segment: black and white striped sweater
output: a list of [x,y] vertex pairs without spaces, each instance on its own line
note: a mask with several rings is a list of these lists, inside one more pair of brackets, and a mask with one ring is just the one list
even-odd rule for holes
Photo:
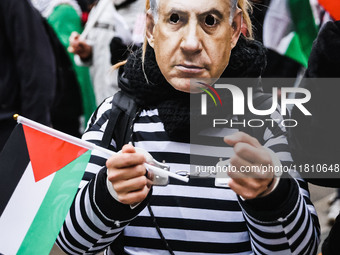
[[[281,179],[278,188],[268,196],[250,201],[242,201],[231,189],[215,187],[213,178],[191,178],[188,184],[170,179],[170,184],[165,187],[154,187],[149,201],[161,230],[165,238],[175,254],[316,254],[320,231],[316,212],[310,200],[307,184],[299,179]],[[94,151],[77,195],[56,242],[68,254],[92,254],[106,249],[107,254],[113,254],[108,247],[120,234],[124,234],[124,249],[127,254],[169,254],[159,236],[144,203],[133,209],[118,202],[110,195],[106,187],[106,179],[105,158],[101,154]],[[147,109],[141,112],[134,125],[133,140],[135,146],[146,149],[158,161],[166,161],[172,171],[185,170],[189,171],[190,151],[190,144],[171,141],[165,131],[156,109]],[[229,158],[233,152],[232,148],[223,142],[223,136],[239,130],[219,129],[206,135],[210,139],[202,139],[202,144],[194,146],[198,157]],[[278,124],[273,128],[267,127],[263,136],[264,145],[274,151],[284,165],[290,165],[291,159],[283,127]],[[93,115],[83,139],[98,144],[101,140],[110,114],[112,97],[106,100]],[[275,111],[271,117],[279,122],[283,118]],[[115,146],[114,140],[111,145]]]

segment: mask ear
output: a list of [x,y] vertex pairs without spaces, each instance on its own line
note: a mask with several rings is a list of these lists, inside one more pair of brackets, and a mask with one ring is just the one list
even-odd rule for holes
[[231,48],[234,48],[237,43],[238,40],[241,32],[241,29],[243,21],[242,10],[241,10],[237,8],[235,12],[235,14],[232,23],[232,33],[231,44]]
[[148,11],[146,17],[146,36],[149,44],[153,49],[154,47],[154,28],[155,26],[154,19],[150,11]]

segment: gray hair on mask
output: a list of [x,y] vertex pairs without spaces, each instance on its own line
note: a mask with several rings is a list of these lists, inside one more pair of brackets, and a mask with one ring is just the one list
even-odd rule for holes
[[[154,22],[157,23],[158,17],[158,13],[159,1],[161,0],[150,0],[150,9],[152,14],[154,18]],[[230,18],[229,17],[230,24],[232,23],[235,11],[236,11],[238,0],[230,0],[231,7]]]

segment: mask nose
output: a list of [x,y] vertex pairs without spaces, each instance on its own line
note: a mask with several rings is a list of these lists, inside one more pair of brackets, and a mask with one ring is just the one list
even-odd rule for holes
[[201,51],[202,49],[201,41],[199,37],[199,33],[198,31],[197,24],[194,22],[192,22],[187,25],[187,30],[186,28],[183,32],[183,35],[180,47],[185,52],[192,53],[196,53]]

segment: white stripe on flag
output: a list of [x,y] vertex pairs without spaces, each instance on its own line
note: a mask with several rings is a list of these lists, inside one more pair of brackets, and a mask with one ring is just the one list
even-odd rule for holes
[[[43,179],[36,183],[33,174],[32,166],[30,161],[27,167],[15,190],[0,219],[0,252],[7,255],[16,254],[29,228],[32,223],[37,212],[47,192],[55,174],[53,174]],[[19,230],[17,226],[21,226]]]
[[286,42],[282,44],[282,40],[288,36],[288,38],[292,39],[292,35],[288,35],[293,31],[293,26],[287,0],[272,0],[266,15],[263,26],[263,42],[264,46],[270,49],[277,51],[281,54],[285,53],[289,45],[290,41]]
[[296,34],[294,33],[296,32],[290,32],[286,37],[282,38],[282,39],[278,46],[276,47],[278,48],[271,48],[272,50],[276,50],[279,54],[284,55],[286,52],[291,42]]

